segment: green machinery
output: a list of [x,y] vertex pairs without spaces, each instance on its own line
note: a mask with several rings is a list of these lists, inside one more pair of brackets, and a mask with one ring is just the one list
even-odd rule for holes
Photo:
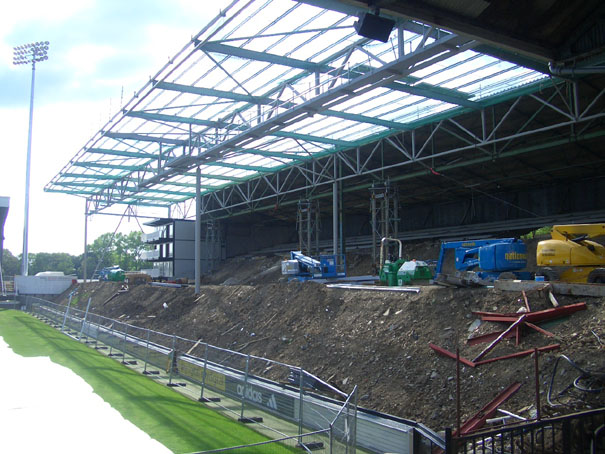
[[[380,263],[379,280],[382,285],[393,286],[399,286],[408,285],[416,281],[432,280],[433,275],[428,265],[424,261],[408,260],[402,258],[402,241],[392,238],[384,238],[381,240],[380,259]],[[390,260],[385,251],[388,242],[394,242],[399,244],[399,248],[398,259]]]
[[121,282],[125,280],[125,273],[120,267],[116,265],[117,266],[103,268],[99,272],[99,281],[108,281]]

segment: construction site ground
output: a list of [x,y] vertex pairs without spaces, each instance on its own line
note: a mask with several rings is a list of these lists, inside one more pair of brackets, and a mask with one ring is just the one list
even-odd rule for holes
[[[356,384],[359,389],[358,405],[420,422],[435,430],[456,426],[456,361],[437,354],[428,346],[431,342],[452,352],[459,346],[461,356],[468,359],[476,357],[488,344],[466,345],[467,337],[506,329],[509,325],[480,321],[473,311],[515,313],[526,307],[521,294],[486,288],[448,288],[424,284],[418,294],[335,289],[313,282],[288,282],[281,274],[280,263],[286,256],[272,256],[230,258],[216,273],[204,278],[200,295],[196,295],[193,287],[173,288],[137,285],[115,296],[123,284],[108,282],[79,283],[77,306],[83,309],[89,296],[93,298],[89,311],[139,326],[299,366],[349,393]],[[603,298],[555,295],[560,306],[585,301],[587,309],[540,326],[554,334],[554,339],[534,330],[525,330],[518,347],[513,339],[504,339],[484,359],[559,343],[560,349],[539,354],[540,414],[544,417],[605,406],[605,392],[581,392],[574,388],[559,399],[561,406],[551,407],[546,398],[555,361],[563,354],[586,370],[605,372],[605,306]],[[526,418],[535,417],[536,388],[534,357],[526,356],[472,367],[462,366],[460,372],[461,418],[463,423],[514,381],[521,382],[521,389],[500,407]],[[347,257],[349,275],[366,275],[372,272],[369,251],[352,251]],[[404,256],[419,259],[437,259],[440,244],[435,241],[404,246]],[[558,367],[553,389],[555,393],[563,389],[580,374],[566,362]],[[527,294],[531,311],[554,308],[546,292],[533,291]],[[535,257],[535,240],[529,243],[529,255]],[[67,302],[69,290],[56,299],[63,304]]]

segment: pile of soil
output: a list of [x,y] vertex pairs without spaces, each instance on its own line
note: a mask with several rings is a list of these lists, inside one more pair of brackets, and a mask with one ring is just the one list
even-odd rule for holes
[[[80,306],[92,296],[92,312],[163,332],[292,364],[297,365],[348,392],[357,384],[359,391],[359,405],[420,422],[436,430],[456,426],[456,364],[454,360],[436,354],[428,345],[432,342],[454,353],[458,344],[462,358],[472,359],[489,344],[467,346],[467,337],[504,329],[508,325],[479,321],[472,311],[516,312],[525,306],[521,294],[500,291],[490,288],[445,288],[437,286],[422,286],[419,294],[335,289],[313,282],[286,282],[281,275],[280,262],[285,257],[267,256],[239,258],[228,261],[220,270],[205,279],[200,295],[195,295],[192,287],[162,288],[145,285],[134,286],[108,301],[122,285],[115,283],[83,283],[78,290]],[[539,381],[542,416],[553,415],[604,405],[605,393],[577,393],[573,402],[554,408],[545,403],[554,362],[562,353],[586,369],[605,371],[605,304],[602,298],[556,296],[561,305],[586,301],[587,309],[541,327],[554,333],[554,339],[536,331],[525,332],[518,347],[513,339],[502,340],[485,359],[557,343],[561,348],[539,355]],[[521,389],[501,407],[524,417],[535,416],[535,370],[533,356],[494,362],[473,368],[461,366],[461,409],[463,422],[516,380],[522,384]],[[372,260],[366,254],[348,256],[349,274],[369,274]],[[572,382],[579,372],[569,366],[560,366],[555,382],[558,390]],[[546,295],[536,292],[528,294],[531,311],[553,308]],[[427,259],[436,251],[433,243],[417,248],[416,258]],[[64,304],[67,299],[67,292],[58,299]]]

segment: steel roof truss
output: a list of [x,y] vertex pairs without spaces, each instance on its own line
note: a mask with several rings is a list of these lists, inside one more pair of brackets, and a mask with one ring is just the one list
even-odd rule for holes
[[117,175],[95,174],[73,173],[64,173],[61,177],[68,178],[90,179],[97,180],[119,180],[125,177],[122,175]]
[[585,118],[590,110],[605,93],[605,88],[603,88],[588,106],[583,110],[579,116],[580,120],[581,119]]
[[338,153],[340,159],[343,164],[351,169],[354,173],[358,173],[358,169],[355,164],[351,162],[347,155],[343,153]]
[[486,138],[487,141],[491,140],[495,135],[498,130],[508,117],[515,109],[516,107],[519,103],[521,99],[519,96],[507,110],[505,114],[502,117],[499,122]]
[[89,162],[83,161],[85,162],[75,162],[70,165],[75,167],[96,168],[101,168],[119,170],[135,171],[140,169],[140,166],[124,165],[112,164],[101,162]]
[[[382,141],[377,141],[369,154],[366,159],[360,167],[359,165],[360,172],[364,172],[362,171],[367,168],[367,166],[370,162],[374,155],[377,151],[382,145]],[[359,153],[357,153],[357,158],[359,159],[360,158]]]
[[[493,126],[492,131],[485,131],[486,139],[482,144],[496,147],[500,147],[515,139],[538,134],[546,130],[568,127],[569,122],[561,122],[545,126],[541,125],[530,131],[520,131],[528,125],[522,125],[519,132],[506,136],[495,138],[494,131],[500,127],[506,121],[510,114],[508,109],[502,116],[502,120]],[[416,155],[417,160],[431,160],[450,155],[477,149],[477,144],[471,140],[455,135],[463,143],[451,149],[431,150],[431,154],[426,154],[427,146],[437,133],[449,133],[441,128],[444,123],[440,122],[439,126],[429,128],[430,132],[421,149]],[[346,161],[342,160],[346,153],[340,153],[328,157],[322,158],[322,162],[316,162],[324,168],[331,168],[331,159],[338,158],[343,162],[345,168],[352,170],[355,166],[346,165],[350,160],[355,158],[358,162],[357,166],[362,170],[362,174],[370,174],[389,169],[396,168],[413,162],[409,159],[390,165],[371,168],[367,167],[369,160],[362,166],[360,162],[361,155],[356,149],[351,151]],[[321,185],[330,185],[333,181],[333,176],[328,175],[324,179],[320,172],[315,178],[305,178],[308,184],[298,186],[290,191],[285,185],[271,186],[272,194],[260,197],[257,202],[273,197],[281,197],[298,192],[313,190]],[[467,161],[463,160],[453,166],[464,166],[476,162],[482,162],[486,160],[492,160],[494,156],[486,156],[482,158],[475,158]],[[506,152],[509,156],[532,151],[536,147],[524,147],[526,148]],[[345,181],[358,176],[357,172],[340,176],[339,181]],[[476,112],[479,120],[475,122],[481,129],[484,115],[480,112]],[[302,174],[309,172],[309,169],[298,168],[298,172]],[[371,153],[375,153],[379,147],[379,144],[375,144]],[[477,134],[469,130],[471,137],[480,138]],[[435,171],[444,171],[445,167],[437,166]],[[605,113],[601,112],[598,117],[605,120]],[[407,178],[411,173],[401,174],[401,178]],[[275,176],[277,180],[284,172],[278,172]],[[430,169],[423,168],[420,172],[424,174]],[[235,202],[231,206],[234,210],[239,205]],[[545,144],[542,146],[548,148],[552,144]],[[581,121],[585,124],[592,118]],[[605,135],[605,131],[601,131],[600,135]],[[285,176],[291,175],[291,169]],[[496,155],[502,154],[500,149]],[[205,206],[210,209],[209,205]],[[487,137],[491,137],[488,141]],[[274,181],[272,177],[270,181]]]
[[127,151],[123,150],[107,149],[99,148],[89,148],[85,151],[93,154],[101,154],[105,155],[125,157],[132,158],[153,159],[157,158],[158,155],[150,153],[140,152]]
[[450,135],[455,137],[461,141],[470,145],[475,145],[477,150],[482,151],[484,154],[492,156],[492,152],[489,150],[487,150],[481,145],[483,141],[481,140],[471,140],[466,137],[459,134],[451,130],[445,126],[446,125],[442,123],[441,130],[449,134]]
[[206,52],[210,52],[239,57],[245,59],[259,61],[271,64],[275,64],[292,68],[301,69],[310,72],[328,72],[333,69],[327,65],[323,65],[303,60],[299,60],[265,52],[260,52],[242,48],[221,44],[208,42],[204,44],[200,43],[198,48]]
[[[530,97],[543,104],[556,112],[560,113],[562,115],[571,120],[575,120],[574,119],[575,116],[573,112],[566,112],[559,108],[546,101],[535,95],[531,94]],[[571,106],[567,106],[569,110],[569,108]]]
[[[355,43],[346,44],[355,34],[343,34],[326,45],[314,47],[324,33],[346,28],[339,25],[350,18],[335,19],[332,28],[318,29],[298,45],[294,43],[285,55],[270,52],[291,35],[311,32],[301,29],[325,13],[320,12],[296,25],[296,30],[266,35],[284,35],[260,52],[244,48],[283,19],[265,20],[263,29],[254,37],[207,41],[217,32],[232,33],[227,25],[246,10],[250,3],[236,11],[234,1],[225,20],[217,18],[186,45],[171,63],[166,65],[87,144],[91,148],[81,150],[73,161],[64,168],[83,167],[91,170],[90,174],[62,173],[46,186],[84,187],[80,194],[90,193],[86,189],[101,188],[93,192],[97,207],[114,203],[148,203],[165,206],[187,202],[193,193],[166,188],[172,185],[185,187],[187,179],[171,182],[175,178],[194,175],[189,171],[200,165],[211,165],[242,170],[239,177],[206,173],[203,178],[226,181],[224,185],[204,185],[203,206],[210,212],[215,201],[222,210],[230,211],[240,203],[252,208],[273,197],[279,202],[301,190],[314,192],[320,186],[424,160],[477,149],[478,144],[502,151],[520,138],[559,128],[564,124],[578,123],[580,109],[555,85],[554,89],[561,99],[544,101],[541,96],[531,95],[541,106],[516,134],[500,132],[519,101],[515,101],[492,129],[487,132],[483,110],[481,117],[484,132],[480,133],[455,121],[450,121],[462,134],[449,130],[441,121],[417,153],[416,130],[411,132],[411,152],[404,132],[413,128],[428,129],[424,124],[439,115],[444,118],[466,110],[458,109],[435,115],[430,103],[419,107],[418,119],[407,124],[383,119],[392,116],[394,101],[385,100],[386,109],[371,106],[361,114],[352,113],[349,100],[382,87],[477,110],[483,103],[468,100],[471,94],[442,86],[443,81],[427,84],[412,74],[473,47],[475,43],[464,38],[407,21],[400,25],[397,58],[387,63],[391,50],[384,46],[373,52],[364,47],[369,40],[357,39]],[[204,73],[210,81],[222,70],[240,93],[196,86],[204,81]],[[535,123],[546,106],[571,120],[523,131]],[[256,160],[247,160],[245,164],[224,162],[236,153],[262,155],[281,164],[275,167],[255,165]],[[385,144],[400,151],[405,159],[385,166],[375,155]],[[419,43],[411,53],[404,54],[403,27],[421,29]],[[323,118],[301,122],[314,115],[345,119],[343,130],[328,136],[334,125]],[[185,99],[195,97],[227,101],[215,108],[217,101],[195,110]],[[350,71],[343,70],[357,52],[365,53],[375,67],[355,63]],[[596,103],[596,98],[582,113],[582,126],[604,116],[603,112],[588,113]],[[446,133],[456,139],[458,147],[440,148],[434,138]],[[212,62],[210,69],[188,74],[196,62],[187,59],[205,55],[200,61]],[[108,160],[86,161],[86,152],[121,158],[115,165]],[[260,78],[263,67],[275,69],[275,65],[286,67],[284,71]],[[129,175],[101,175],[95,168],[125,172]],[[344,173],[336,179],[332,171],[338,160]],[[279,100],[287,89],[294,94],[293,102]],[[490,82],[490,90],[506,88],[496,79]],[[452,78],[451,65],[444,65],[443,78]],[[152,197],[149,193],[182,196],[186,198]],[[262,5],[257,3],[252,15],[262,15]],[[301,4],[295,4],[284,14],[292,14]],[[147,153],[154,145],[158,143],[159,153]],[[367,115],[374,111],[383,112],[382,118]],[[120,149],[104,138],[119,141]],[[329,72],[336,76],[333,80],[321,75]],[[254,143],[255,149],[245,150],[244,145]],[[183,146],[183,153],[177,157],[176,147]],[[238,40],[241,47],[224,44]],[[299,88],[309,80],[309,90]],[[361,146],[371,149],[369,155],[362,151]],[[374,147],[365,144],[381,139]],[[141,148],[133,146],[133,141],[141,142]],[[519,81],[523,81],[524,73],[518,72]],[[231,86],[217,82],[214,87]],[[162,108],[156,105],[169,98]],[[400,135],[392,136],[393,131],[402,131]],[[219,61],[214,54],[225,55]],[[192,80],[192,85],[178,83]],[[262,97],[251,94],[263,91]],[[248,60],[241,64],[235,58]],[[94,181],[110,181],[106,185]]]
[[410,160],[414,160],[414,157],[406,150],[404,145],[402,144],[396,143],[393,139],[393,138],[388,137],[390,138],[384,139],[389,143],[393,146],[393,147],[399,151]]
[[206,96],[232,100],[232,101],[243,102],[253,104],[270,105],[275,103],[274,99],[267,97],[245,95],[233,92],[181,84],[167,82],[161,81],[163,82],[156,82],[154,86],[159,89],[175,91],[185,93],[196,94],[202,96]]
[[173,145],[188,145],[190,141],[184,140],[169,139],[164,137],[156,137],[149,135],[145,134],[133,133],[128,133],[112,132],[111,131],[103,133],[107,138],[119,139],[132,140],[144,142],[152,142]]

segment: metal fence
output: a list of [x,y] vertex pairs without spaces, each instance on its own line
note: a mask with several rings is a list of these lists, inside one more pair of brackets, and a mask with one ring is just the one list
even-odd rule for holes
[[195,399],[209,403],[245,423],[257,423],[256,427],[273,438],[296,438],[298,445],[329,448],[328,452],[354,454],[357,447],[376,453],[424,454],[433,452],[435,448],[445,448],[444,439],[420,424],[369,410],[357,408],[357,389],[348,396],[301,368],[271,360],[131,325],[122,321],[108,318],[66,305],[59,305],[39,298],[26,296],[21,298],[24,309],[44,319],[69,335],[123,362]]
[[446,432],[447,448],[446,453],[451,454],[471,453],[476,454],[509,453],[556,454],[573,454],[577,453],[598,454],[605,454],[605,409],[600,409],[540,420],[516,426],[505,427],[459,437],[451,437],[451,429]]
[[228,453],[235,452],[235,454],[253,453],[256,454],[260,453],[267,454],[290,454],[293,452],[299,452],[303,447],[305,452],[309,452],[318,449],[317,441],[311,440],[311,437],[317,438],[328,434],[329,429],[307,434],[300,436],[288,437],[252,444],[199,452],[192,454]]

